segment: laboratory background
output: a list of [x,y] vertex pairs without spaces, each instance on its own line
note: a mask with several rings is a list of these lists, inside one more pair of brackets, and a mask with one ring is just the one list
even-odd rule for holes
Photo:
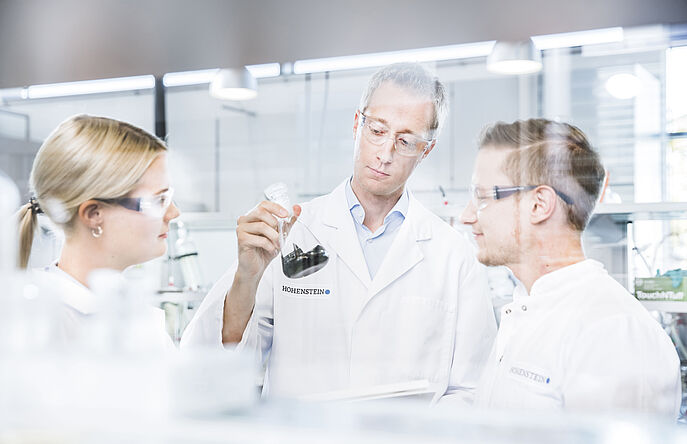
[[[635,296],[648,285],[646,279],[664,276],[678,284],[666,298],[643,290],[642,302],[672,338],[682,364],[683,392],[687,383],[687,284],[679,270],[687,270],[687,2],[683,0],[579,2],[524,0],[510,1],[273,1],[28,1],[0,0],[0,170],[15,184],[21,204],[29,200],[28,180],[35,154],[50,132],[68,116],[84,113],[127,121],[163,138],[169,147],[169,167],[180,217],[171,223],[166,255],[124,272],[140,282],[165,314],[165,328],[176,345],[208,290],[237,259],[236,220],[263,199],[267,185],[285,182],[295,204],[326,194],[352,173],[354,114],[369,77],[381,66],[400,61],[419,61],[435,73],[448,89],[449,113],[436,147],[411,177],[407,186],[424,205],[457,230],[469,234],[458,218],[470,198],[469,189],[480,131],[489,123],[539,117],[574,124],[586,133],[608,171],[604,191],[584,236],[585,254],[603,263],[613,277]],[[12,393],[0,405],[0,442],[565,442],[614,443],[685,442],[684,419],[675,425],[638,418],[510,414],[454,413],[444,406],[430,410],[418,403],[383,400],[337,404],[315,404],[284,400],[267,403],[258,399],[254,390],[235,389],[254,377],[247,362],[225,355],[182,353],[170,360],[103,354],[94,357],[30,356],[7,341],[0,386]],[[41,217],[29,267],[43,267],[57,260],[65,235]],[[507,269],[494,266],[488,270],[494,313],[511,300],[515,284]],[[220,82],[236,82],[246,96],[222,96]],[[19,283],[9,280],[2,292],[18,291]],[[80,384],[89,388],[74,392],[64,388]],[[499,65],[500,58],[521,63]],[[95,403],[87,390],[101,395]]]

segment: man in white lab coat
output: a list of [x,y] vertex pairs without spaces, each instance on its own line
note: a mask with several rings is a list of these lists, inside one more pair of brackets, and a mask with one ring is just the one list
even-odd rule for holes
[[503,307],[499,332],[477,391],[477,406],[507,409],[629,410],[677,417],[681,398],[679,359],[669,337],[638,301],[608,274],[601,263],[585,258],[580,238],[597,201],[604,178],[602,163],[583,133],[571,125],[538,119],[508,123],[499,122],[485,130],[481,139],[473,177],[472,198],[461,216],[461,221],[471,226],[478,248],[478,259],[485,265],[507,265],[519,281],[511,302]]
[[185,332],[181,347],[197,344],[239,343],[238,348],[257,350],[266,368],[265,389],[273,396],[299,397],[327,393],[374,393],[381,385],[398,384],[399,388],[420,387],[425,380],[437,398],[446,394],[466,403],[471,402],[476,384],[497,330],[484,269],[477,261],[467,240],[423,206],[406,188],[406,182],[417,165],[433,150],[447,107],[443,85],[418,64],[395,64],[379,70],[370,81],[353,122],[355,149],[353,174],[329,194],[295,208],[288,240],[299,246],[313,236],[330,257],[324,268],[303,278],[289,278],[283,273],[280,258],[276,216],[287,216],[286,209],[272,202],[263,202],[237,222],[238,262],[212,289]]

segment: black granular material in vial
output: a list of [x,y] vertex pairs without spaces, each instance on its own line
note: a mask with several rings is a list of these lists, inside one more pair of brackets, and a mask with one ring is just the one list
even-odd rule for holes
[[305,252],[294,243],[294,250],[285,256],[282,256],[282,266],[284,274],[290,278],[299,278],[307,276],[319,270],[325,266],[329,259],[325,249],[320,245],[315,246],[312,250]]

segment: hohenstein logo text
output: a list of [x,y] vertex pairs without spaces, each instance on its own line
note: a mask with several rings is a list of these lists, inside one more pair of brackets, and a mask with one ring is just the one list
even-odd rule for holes
[[550,378],[540,375],[531,371],[516,367],[511,367],[510,371],[511,373],[525,378],[538,383],[548,384],[550,382]]
[[314,288],[296,288],[284,285],[282,287],[282,291],[285,292],[297,295],[326,295],[330,294],[330,290],[326,289]]

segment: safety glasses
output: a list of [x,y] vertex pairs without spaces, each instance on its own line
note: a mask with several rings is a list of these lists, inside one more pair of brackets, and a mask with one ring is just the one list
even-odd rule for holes
[[367,141],[375,145],[382,145],[388,140],[393,140],[396,152],[400,155],[410,157],[415,157],[422,154],[435,139],[428,140],[410,133],[392,133],[389,127],[376,119],[366,115],[361,111],[359,111],[361,118],[361,130],[363,135]]
[[166,212],[172,202],[174,191],[172,187],[164,192],[153,196],[133,197],[125,197],[106,199],[101,198],[95,199],[105,203],[118,205],[130,210],[138,212],[150,217],[157,218],[161,218]]
[[[497,200],[506,198],[519,192],[529,191],[543,185],[510,186],[493,186],[489,191],[483,192],[475,185],[473,183],[470,187],[470,193],[471,199],[478,211],[479,210],[483,210],[488,204],[490,200]],[[574,202],[570,197],[552,187],[549,187],[567,204],[571,206]]]

